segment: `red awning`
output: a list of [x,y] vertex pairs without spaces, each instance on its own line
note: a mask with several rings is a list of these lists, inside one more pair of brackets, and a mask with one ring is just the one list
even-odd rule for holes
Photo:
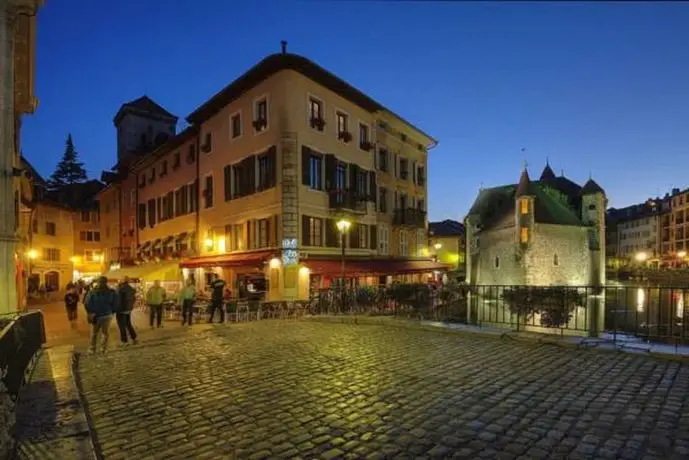
[[275,255],[275,251],[270,251],[261,251],[244,253],[194,257],[184,260],[178,265],[182,268],[238,267],[262,264],[264,262]]
[[[420,273],[449,270],[450,266],[428,260],[373,259],[361,260],[354,259],[345,260],[345,270],[347,275],[387,275]],[[302,261],[309,269],[313,274],[332,275],[339,275],[341,272],[341,260],[333,259],[315,259]]]

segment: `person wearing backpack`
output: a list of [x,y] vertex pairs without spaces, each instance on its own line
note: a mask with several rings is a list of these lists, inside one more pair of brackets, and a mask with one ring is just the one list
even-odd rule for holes
[[107,286],[107,278],[100,277],[95,286],[90,292],[86,301],[86,310],[88,314],[89,323],[92,324],[92,330],[90,342],[90,353],[96,353],[98,346],[99,337],[102,336],[102,340],[101,349],[104,354],[107,351],[109,338],[109,330],[114,312],[118,310],[118,297],[115,291]]

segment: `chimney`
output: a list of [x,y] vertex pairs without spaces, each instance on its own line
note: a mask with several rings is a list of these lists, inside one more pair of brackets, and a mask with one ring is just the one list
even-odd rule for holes
[[287,50],[287,41],[283,40],[281,42],[281,52],[282,54],[286,54]]

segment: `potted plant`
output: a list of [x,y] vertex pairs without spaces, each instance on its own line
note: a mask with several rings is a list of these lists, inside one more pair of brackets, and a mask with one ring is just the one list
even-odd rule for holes
[[310,122],[312,128],[315,128],[321,131],[323,130],[326,123],[324,119],[319,117],[320,118],[311,118]]
[[368,141],[365,141],[360,144],[361,149],[365,151],[369,151],[373,149],[373,145],[372,143]]
[[338,138],[343,141],[343,142],[348,143],[351,141],[352,137],[351,133],[347,132],[348,131],[343,131],[338,134]]
[[255,130],[259,131],[266,127],[267,125],[267,120],[263,118],[258,118],[252,122],[252,126],[253,126]]

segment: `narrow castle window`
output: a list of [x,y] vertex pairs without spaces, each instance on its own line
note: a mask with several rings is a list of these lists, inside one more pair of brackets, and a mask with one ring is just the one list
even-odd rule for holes
[[522,215],[528,214],[528,210],[529,206],[528,203],[528,199],[524,198],[520,199],[520,211]]
[[520,235],[520,239],[521,243],[527,243],[529,238],[529,234],[528,229],[527,227],[522,227],[521,230]]
[[496,256],[494,262],[495,269],[496,268],[500,268],[500,260],[498,256]]
[[559,259],[557,254],[554,254],[553,259],[553,265],[555,266],[559,266]]
[[590,204],[588,207],[589,210],[595,210],[596,208],[595,204]]

